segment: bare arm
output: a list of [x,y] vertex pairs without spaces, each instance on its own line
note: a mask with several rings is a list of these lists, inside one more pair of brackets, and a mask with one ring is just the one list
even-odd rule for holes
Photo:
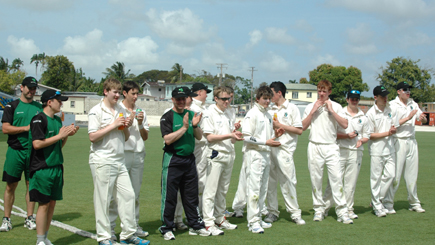
[[8,122],[4,122],[2,125],[2,132],[5,134],[14,135],[19,134],[24,132],[28,132],[30,129],[30,124],[26,126],[16,127],[18,126],[13,126],[9,123]]
[[325,103],[327,107],[328,110],[340,126],[345,129],[348,127],[348,120],[340,116],[333,110],[331,101],[329,100],[328,99]]
[[69,126],[67,127],[63,126],[59,131],[59,134],[56,135],[46,139],[40,140],[33,140],[32,144],[34,149],[37,150],[47,147],[53,144],[54,144],[60,140],[62,140],[62,147],[65,145],[66,141],[67,138],[70,133],[73,132],[74,128],[73,126]]
[[227,139],[231,139],[237,141],[243,140],[243,136],[241,132],[234,130],[232,133],[223,135],[219,135],[207,133],[205,135],[208,141],[211,142],[222,141]]
[[302,130],[305,131],[311,124],[311,122],[313,118],[314,113],[318,110],[318,108],[324,104],[324,102],[317,100],[314,104],[312,109],[305,119],[302,122],[302,126],[303,124]]
[[286,125],[282,124],[277,120],[275,121],[274,119],[273,123],[273,127],[276,128],[283,128],[287,133],[291,133],[299,135],[301,135],[303,131],[301,127],[294,127],[290,125]]

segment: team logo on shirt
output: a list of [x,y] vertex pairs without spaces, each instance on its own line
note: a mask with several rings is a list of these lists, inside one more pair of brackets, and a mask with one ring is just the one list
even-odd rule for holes
[[411,110],[413,110],[413,106],[410,106]]
[[362,122],[362,120],[360,118],[358,122],[361,124]]
[[16,114],[18,115],[19,114],[23,114],[25,112],[17,112]]
[[284,117],[287,117],[288,115],[287,111],[286,113],[285,111]]
[[41,123],[41,120],[34,120],[33,123]]
[[391,119],[392,116],[390,112],[388,115]]

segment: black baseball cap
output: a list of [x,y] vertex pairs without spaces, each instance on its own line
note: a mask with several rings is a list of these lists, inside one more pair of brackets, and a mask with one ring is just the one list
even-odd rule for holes
[[206,90],[207,94],[208,93],[212,92],[212,90],[208,89],[208,87],[201,83],[196,83],[192,85],[192,92],[195,92],[203,89]]
[[199,96],[197,94],[192,92],[188,87],[184,86],[182,87],[176,87],[172,92],[172,98],[175,98],[190,97],[188,96],[193,97]]
[[358,90],[349,90],[347,94],[347,98],[349,99],[350,98],[355,98],[360,99],[360,94],[362,93]]
[[383,86],[376,86],[373,91],[374,96],[379,96],[377,95],[385,96],[389,94],[389,91]]
[[38,86],[38,81],[33,77],[29,77],[31,76],[24,78],[22,82],[23,87],[24,86],[27,86],[29,88],[33,88]]
[[399,82],[401,83],[397,84],[396,89],[397,90],[409,88],[411,88],[413,87],[406,82]]
[[56,90],[49,89],[49,90],[44,91],[41,96],[41,102],[43,103],[49,101],[47,100],[56,99],[63,101],[67,101],[68,99],[68,97],[64,96],[62,96],[60,91],[56,91]]

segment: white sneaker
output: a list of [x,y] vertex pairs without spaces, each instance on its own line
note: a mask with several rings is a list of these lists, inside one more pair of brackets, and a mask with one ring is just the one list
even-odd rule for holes
[[229,217],[233,217],[234,213],[232,212],[230,212],[227,210],[224,211],[224,216],[228,218]]
[[307,223],[300,217],[296,217],[298,218],[293,218],[292,221],[298,225],[304,225]]
[[114,232],[113,234],[112,232],[110,240],[113,242],[117,242],[117,238]]
[[260,222],[261,227],[265,229],[273,227],[272,226],[272,224],[267,222],[261,221]]
[[388,215],[382,210],[375,210],[374,208],[374,214],[378,217],[385,217]]
[[243,218],[243,210],[234,210],[233,215],[233,217],[242,218]]
[[147,231],[143,231],[143,230],[142,228],[138,226],[137,229],[137,230],[134,235],[138,236],[139,237],[145,237],[149,236],[149,233]]
[[255,223],[250,226],[249,227],[249,231],[252,231],[250,232],[258,234],[262,234],[264,233],[264,229],[263,228],[260,224],[260,222],[257,222]]
[[204,228],[197,230],[192,229],[194,228],[190,228],[189,231],[189,235],[195,235],[206,236],[210,236],[211,234],[212,233]]
[[410,205],[409,209],[410,211],[414,211],[418,213],[423,213],[426,211],[420,206],[415,206],[411,207]]
[[349,218],[354,219],[358,219],[358,215],[356,215],[353,211],[349,211],[348,214]]
[[222,223],[218,224],[219,228],[222,229],[232,230],[237,229],[237,225],[232,224],[226,219],[224,219],[224,221]]
[[276,221],[277,221],[278,218],[279,217],[271,213],[269,213],[265,216],[267,217],[264,219],[265,222],[272,223]]
[[221,230],[215,225],[211,226],[210,226],[205,229],[210,232],[212,236],[224,235],[224,231]]
[[345,214],[343,215],[342,216],[337,218],[337,221],[340,222],[344,223],[345,224],[353,224],[352,218],[351,220],[347,214]]
[[183,222],[177,222],[176,224],[175,222],[176,230],[188,230],[188,226]]
[[50,240],[46,238],[44,242],[45,242],[45,245],[53,245]]
[[315,221],[319,222],[323,220],[324,216],[324,214],[319,212],[316,212],[314,215],[313,221]]
[[5,232],[6,232],[12,229],[12,226],[10,218],[4,217],[3,216],[2,225],[0,227],[0,231]]
[[173,231],[169,231],[164,234],[163,235],[164,240],[175,240],[175,237],[173,233],[171,232]]
[[36,245],[45,245],[47,244],[43,241],[41,241],[38,243],[37,241]]
[[25,220],[24,227],[28,228],[30,230],[34,230],[36,229],[36,225],[35,218],[33,215],[28,217]]
[[396,210],[395,212],[394,208],[385,208],[384,212],[387,214],[396,214]]

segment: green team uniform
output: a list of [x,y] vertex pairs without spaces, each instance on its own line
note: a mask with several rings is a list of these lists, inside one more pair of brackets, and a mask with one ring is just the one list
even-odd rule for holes
[[[25,172],[25,179],[28,180],[29,178],[28,163],[29,159],[28,150],[29,147],[28,132],[23,132],[23,133],[12,135],[8,135],[8,148],[4,165],[2,181],[12,183],[20,181],[22,173]],[[33,101],[30,103],[25,103],[18,99],[7,104],[4,109],[4,113],[2,119],[2,123],[8,123],[13,126],[19,127],[28,126],[33,116],[37,115],[38,113],[42,111],[42,106],[39,102]]]
[[[63,168],[62,139],[53,144],[38,150],[31,147],[29,170],[30,174],[30,182],[29,189],[30,201],[43,203],[47,203],[51,200],[62,200],[63,174]],[[61,120],[58,116],[50,117],[43,113],[41,113],[33,117],[30,124],[29,143],[35,140],[43,140],[59,134],[59,130],[62,126]]]

